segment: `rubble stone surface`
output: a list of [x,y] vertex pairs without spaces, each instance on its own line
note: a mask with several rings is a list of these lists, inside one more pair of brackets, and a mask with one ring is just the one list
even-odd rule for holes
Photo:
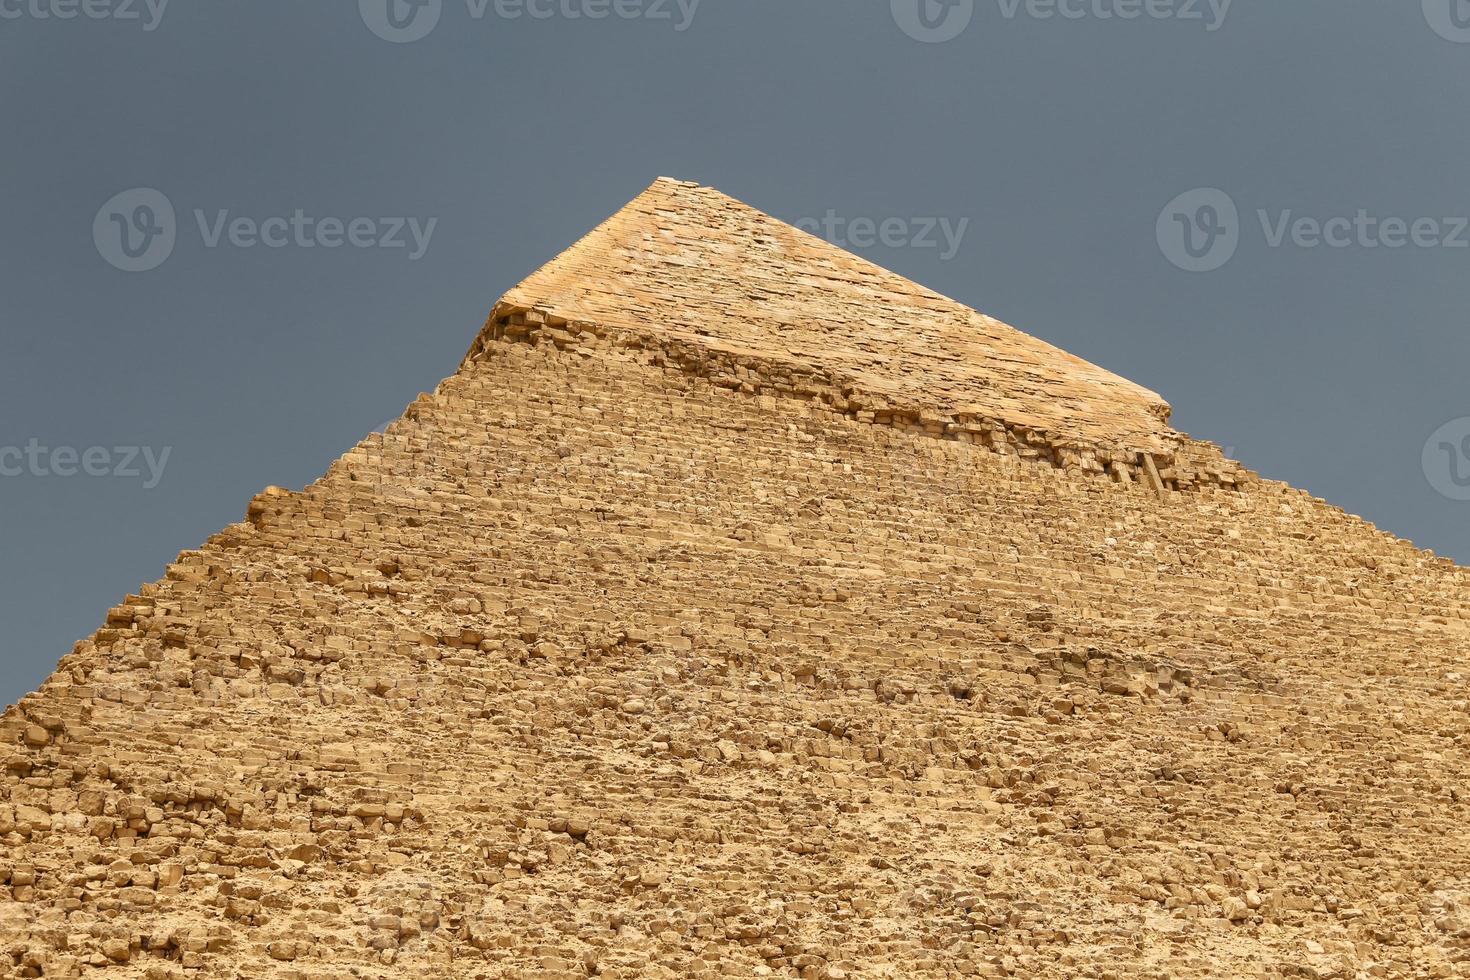
[[1466,572],[1170,429],[1159,397],[701,187],[665,180],[501,301],[459,371],[297,493],[270,487],[232,524],[107,613],[105,624],[0,721],[0,976],[121,978],[864,977],[1470,977],[1466,661],[1470,629]]

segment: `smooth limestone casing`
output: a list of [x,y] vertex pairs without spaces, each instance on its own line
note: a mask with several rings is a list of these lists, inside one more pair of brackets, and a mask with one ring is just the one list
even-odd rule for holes
[[[1465,572],[1299,491],[1255,478],[1133,480],[1019,446],[1008,418],[985,439],[852,409],[844,394],[755,357],[736,367],[648,329],[566,323],[508,299],[459,371],[301,493],[267,490],[247,514],[108,614],[108,622],[0,722],[6,770],[0,796],[0,972],[7,976],[266,977],[1016,976],[1021,977],[1470,976],[1470,848],[1467,844],[1465,655],[1470,628]],[[1160,434],[1218,476],[1237,472],[1204,445]]]

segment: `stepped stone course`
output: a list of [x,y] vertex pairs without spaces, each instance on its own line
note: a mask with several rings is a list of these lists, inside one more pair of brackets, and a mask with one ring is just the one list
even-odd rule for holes
[[1258,477],[1171,428],[1159,397],[701,187],[665,180],[502,300],[458,371],[300,493],[269,488],[231,525],[117,606],[43,685],[0,718],[0,977],[524,977],[1470,977],[1469,698],[1470,606],[1466,572],[1299,491]]

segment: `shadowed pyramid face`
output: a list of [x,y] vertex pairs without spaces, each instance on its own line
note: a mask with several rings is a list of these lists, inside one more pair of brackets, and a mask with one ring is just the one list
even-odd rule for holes
[[1290,968],[1351,975],[1410,956],[1426,975],[1454,975],[1467,900],[1461,664],[1470,620],[1465,573],[1295,490],[1246,474],[1211,447],[1167,429],[1158,397],[699,187],[664,181],[503,299],[459,370],[299,493],[270,487],[230,526],[119,604],[43,686],[0,720],[0,966],[19,976],[183,976],[647,977],[1245,976]]

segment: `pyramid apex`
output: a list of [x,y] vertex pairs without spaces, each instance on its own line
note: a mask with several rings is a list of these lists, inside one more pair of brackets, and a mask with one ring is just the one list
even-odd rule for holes
[[818,373],[871,403],[925,416],[994,420],[1092,444],[1134,451],[1163,451],[1180,437],[1167,427],[1170,406],[1157,394],[823,240],[708,186],[660,176],[641,194],[505,295],[469,355],[472,359],[495,333],[496,318],[533,310],[547,319],[594,325],[606,331],[646,335],[656,342],[683,344]]

